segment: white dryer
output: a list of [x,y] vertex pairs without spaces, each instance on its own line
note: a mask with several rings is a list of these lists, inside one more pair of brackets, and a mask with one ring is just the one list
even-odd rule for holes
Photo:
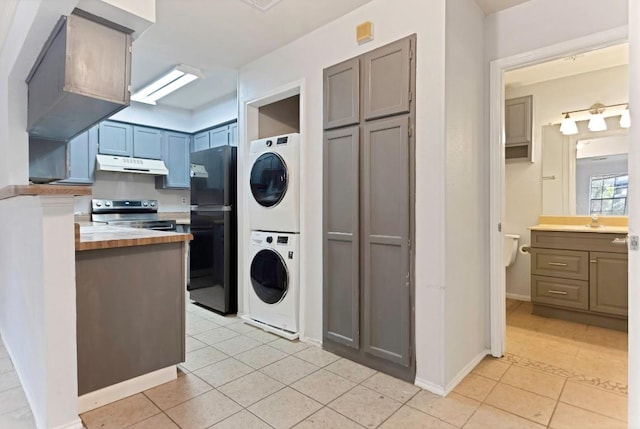
[[288,134],[251,141],[249,153],[249,164],[251,168],[249,183],[250,190],[249,203],[250,229],[263,231],[294,232],[300,232],[300,200],[299,153],[300,137],[298,133]]
[[299,317],[299,234],[276,233],[256,231],[252,231],[249,253],[250,266],[249,273],[249,316],[252,320],[289,333],[297,333]]

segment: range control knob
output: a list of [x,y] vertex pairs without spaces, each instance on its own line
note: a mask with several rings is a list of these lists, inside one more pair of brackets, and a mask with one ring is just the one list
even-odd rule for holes
[[151,207],[155,207],[156,203],[153,201],[150,202]]
[[147,207],[148,205],[149,204],[145,201],[145,203],[144,201],[142,205],[144,206],[142,207]]
[[107,201],[104,203],[106,207],[110,207],[111,206],[111,202],[109,201]]
[[101,207],[102,206],[102,202],[98,201],[96,201],[95,204],[97,207]]
[[271,244],[273,242],[273,238],[272,236],[268,236],[266,239],[267,243]]

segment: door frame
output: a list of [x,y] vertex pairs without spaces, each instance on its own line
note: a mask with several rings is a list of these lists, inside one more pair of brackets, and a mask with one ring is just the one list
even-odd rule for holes
[[491,356],[500,357],[504,355],[506,344],[506,278],[503,260],[503,234],[500,230],[505,216],[504,176],[505,172],[504,138],[504,73],[507,71],[622,43],[628,42],[628,26],[620,26],[612,29],[511,56],[497,59],[490,62],[489,103],[490,120],[489,135],[490,170],[490,227],[490,326]]

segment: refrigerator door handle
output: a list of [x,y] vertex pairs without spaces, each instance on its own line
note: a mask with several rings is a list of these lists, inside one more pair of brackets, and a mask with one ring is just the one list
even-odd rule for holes
[[233,206],[216,206],[214,207],[196,207],[191,209],[192,214],[193,213],[197,213],[218,212],[230,212],[233,210]]

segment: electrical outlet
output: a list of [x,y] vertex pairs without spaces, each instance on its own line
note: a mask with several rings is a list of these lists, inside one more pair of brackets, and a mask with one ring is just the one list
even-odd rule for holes
[[186,197],[182,197],[181,199],[181,203],[182,205],[186,205],[187,203],[187,199]]

